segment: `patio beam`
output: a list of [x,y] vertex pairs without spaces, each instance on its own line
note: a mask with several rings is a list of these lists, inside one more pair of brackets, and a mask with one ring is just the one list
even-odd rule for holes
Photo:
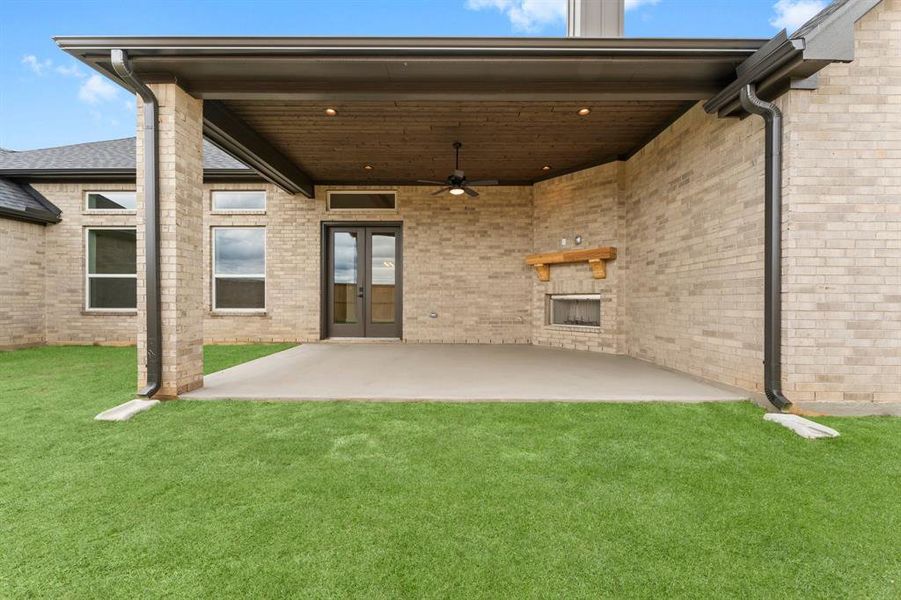
[[702,82],[674,85],[645,82],[590,82],[577,85],[548,83],[504,83],[462,84],[458,82],[431,82],[427,85],[417,82],[358,83],[261,81],[239,80],[195,80],[186,86],[192,95],[207,100],[329,101],[333,102],[422,101],[490,101],[500,102],[521,101],[546,102],[581,101],[695,101],[708,99],[720,91],[721,85]]
[[203,121],[204,136],[210,141],[231,154],[255,170],[266,180],[292,194],[300,193],[309,198],[314,198],[314,185],[313,180],[267,140],[227,108],[223,103],[213,100],[208,100],[204,102]]

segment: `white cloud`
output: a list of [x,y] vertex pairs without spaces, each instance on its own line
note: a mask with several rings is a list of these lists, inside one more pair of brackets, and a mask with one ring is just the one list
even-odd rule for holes
[[55,68],[55,71],[59,74],[68,77],[73,77],[83,79],[87,75],[76,65],[66,66],[60,65]]
[[545,26],[566,21],[566,0],[467,0],[466,7],[471,10],[495,9],[505,13],[515,29],[521,31],[534,31]]
[[35,56],[30,54],[22,56],[21,63],[24,65],[34,73],[38,75],[42,75],[52,66],[52,62],[49,58],[42,61]]
[[643,6],[653,6],[658,4],[661,0],[625,0],[624,6],[626,11],[634,10]]
[[[530,32],[535,31],[545,26],[566,22],[567,12],[567,0],[466,0],[466,8],[472,10],[480,10],[493,9],[505,13],[515,30]],[[653,6],[658,4],[661,0],[625,0],[625,10],[630,11],[645,6]]]
[[95,104],[111,100],[116,99],[118,95],[118,89],[110,82],[98,74],[93,74],[82,84],[78,92],[78,96],[80,100],[89,104]]
[[790,33],[796,30],[819,12],[824,9],[827,3],[825,0],[779,0],[774,4],[775,16],[768,22],[774,27],[778,29],[787,29]]

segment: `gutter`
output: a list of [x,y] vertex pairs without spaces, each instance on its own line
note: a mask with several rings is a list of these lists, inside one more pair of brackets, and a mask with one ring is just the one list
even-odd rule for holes
[[144,183],[145,222],[146,338],[146,386],[138,392],[139,396],[150,399],[161,388],[162,368],[161,294],[160,285],[160,238],[158,128],[158,102],[154,92],[134,74],[126,52],[120,49],[112,49],[110,53],[111,63],[116,72],[142,98],[144,113]]
[[740,106],[749,113],[761,116],[765,122],[765,295],[764,318],[764,372],[765,394],[770,403],[781,411],[791,406],[791,402],[784,396],[781,386],[781,304],[782,282],[781,276],[782,192],[782,158],[783,136],[781,111],[774,104],[762,100],[757,96],[754,84],[746,84],[740,91]]

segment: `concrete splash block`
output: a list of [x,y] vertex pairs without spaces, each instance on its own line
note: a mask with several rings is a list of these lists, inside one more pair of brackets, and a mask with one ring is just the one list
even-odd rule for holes
[[95,416],[95,420],[100,421],[124,421],[128,420],[138,413],[146,411],[161,403],[159,400],[135,399],[102,412]]
[[800,436],[807,439],[830,438],[838,437],[840,435],[838,431],[797,415],[781,413],[768,413],[764,415],[764,420],[777,423],[791,430]]

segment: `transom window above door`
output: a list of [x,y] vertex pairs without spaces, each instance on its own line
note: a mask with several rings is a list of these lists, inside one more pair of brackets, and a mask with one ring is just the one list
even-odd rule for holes
[[85,209],[91,211],[136,211],[136,191],[90,191],[85,193]]
[[329,191],[327,195],[327,210],[332,211],[385,211],[392,212],[396,210],[396,192],[390,191],[380,191],[342,190],[340,191]]

